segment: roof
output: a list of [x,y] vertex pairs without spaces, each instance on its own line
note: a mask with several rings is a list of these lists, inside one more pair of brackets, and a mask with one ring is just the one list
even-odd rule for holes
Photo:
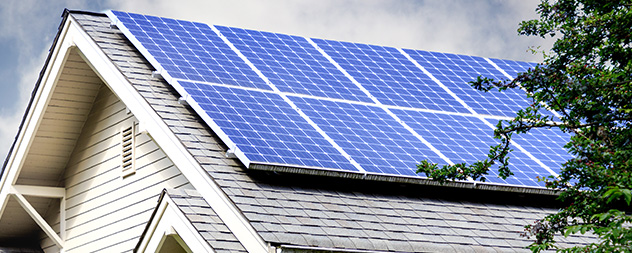
[[219,217],[197,191],[193,190],[183,190],[167,189],[163,194],[168,195],[179,209],[187,218],[196,229],[215,251],[219,253],[224,252],[246,252],[243,246],[221,220]]
[[[524,225],[554,211],[553,196],[521,193],[382,182],[248,170],[239,160],[226,157],[228,148],[191,108],[178,102],[179,95],[167,82],[152,75],[153,68],[123,34],[120,30],[110,27],[111,20],[105,16],[83,13],[71,14],[150,105],[207,173],[243,214],[262,238],[269,244],[289,249],[321,249],[406,252],[415,251],[522,251],[531,241],[520,236]],[[212,209],[201,201],[198,192],[167,191],[195,226],[204,234],[210,226],[222,235],[208,233],[206,238],[211,246],[224,236],[234,245],[231,237],[214,217]],[[582,243],[584,239],[570,238],[568,243]],[[210,217],[202,221],[199,217]]]

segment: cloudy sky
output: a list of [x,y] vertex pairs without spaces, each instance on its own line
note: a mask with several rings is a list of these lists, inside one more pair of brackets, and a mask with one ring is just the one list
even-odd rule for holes
[[0,165],[15,137],[33,88],[58,28],[64,8],[99,12],[111,9],[231,26],[313,37],[418,49],[527,61],[540,61],[542,56],[530,54],[528,48],[540,46],[546,50],[552,42],[518,36],[515,29],[521,20],[537,18],[534,10],[539,0],[490,0],[486,1],[456,0],[393,0],[385,1],[361,0],[349,1],[319,0],[255,1],[183,0],[104,0],[100,1],[80,0],[3,0],[0,9]]

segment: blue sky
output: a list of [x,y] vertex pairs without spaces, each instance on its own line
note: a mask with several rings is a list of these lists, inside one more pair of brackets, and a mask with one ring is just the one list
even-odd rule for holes
[[15,137],[31,93],[47,55],[58,28],[64,8],[99,12],[111,9],[197,21],[201,22],[321,38],[454,53],[527,61],[539,61],[542,57],[528,52],[529,47],[541,46],[546,49],[552,42],[518,36],[516,31],[519,21],[536,17],[534,10],[539,0],[507,0],[481,1],[459,0],[428,0],[424,1],[400,0],[379,1],[367,0],[343,1],[336,0],[300,1],[260,1],[180,0],[176,1],[156,0],[106,0],[100,1],[78,0],[3,0],[0,9],[0,159],[2,162]]

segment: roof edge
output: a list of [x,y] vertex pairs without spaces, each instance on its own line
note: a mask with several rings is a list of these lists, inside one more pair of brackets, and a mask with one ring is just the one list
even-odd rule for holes
[[354,249],[332,248],[319,247],[309,246],[291,245],[287,244],[282,244],[276,247],[282,251],[280,252],[289,251],[293,252],[297,250],[299,251],[312,252],[314,253],[317,252],[330,252],[353,253],[381,253],[385,251],[378,251],[358,250]]
[[425,178],[398,176],[363,173],[356,173],[343,171],[308,168],[293,167],[278,165],[251,163],[248,168],[254,170],[277,172],[296,174],[325,176],[381,182],[387,182],[411,184],[431,186],[436,186],[458,188],[496,191],[505,192],[533,194],[554,196],[559,195],[559,191],[544,188],[520,186],[515,186],[496,184],[487,182],[473,181],[450,181],[443,183]]
[[108,16],[103,12],[97,12],[82,10],[75,10],[67,9],[68,8],[64,9],[64,13],[61,15],[77,14],[81,14],[99,16]]
[[150,228],[151,228],[152,222],[156,216],[160,208],[160,206],[163,201],[164,197],[168,194],[166,188],[163,188],[163,189],[159,195],[157,202],[157,205],[155,206],[153,211],[143,231],[140,236],[136,245],[133,251],[134,252],[138,252],[139,248],[141,247],[142,243]]

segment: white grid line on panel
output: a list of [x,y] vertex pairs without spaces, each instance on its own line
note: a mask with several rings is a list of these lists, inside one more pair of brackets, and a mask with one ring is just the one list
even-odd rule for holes
[[438,155],[446,162],[449,164],[454,164],[448,157],[443,154],[435,147],[431,143],[426,140],[414,130],[388,109],[388,107],[383,104],[376,98],[372,95],[356,80],[336,62],[323,50],[317,45],[309,38],[306,38],[310,44],[316,48],[322,54],[340,71],[373,100],[375,104],[384,110],[387,114],[393,118],[399,123],[407,130]]
[[271,87],[276,94],[280,95],[283,100],[290,105],[293,109],[297,111],[302,118],[320,134],[353,165],[357,169],[362,172],[366,172],[358,163],[353,160],[349,154],[345,151],[330,137],[303,112],[282,92],[273,84],[270,81],[263,73],[238,50],[218,29],[211,25],[211,28],[233,51],[237,53],[239,57],[243,59],[257,74],[261,78]]

